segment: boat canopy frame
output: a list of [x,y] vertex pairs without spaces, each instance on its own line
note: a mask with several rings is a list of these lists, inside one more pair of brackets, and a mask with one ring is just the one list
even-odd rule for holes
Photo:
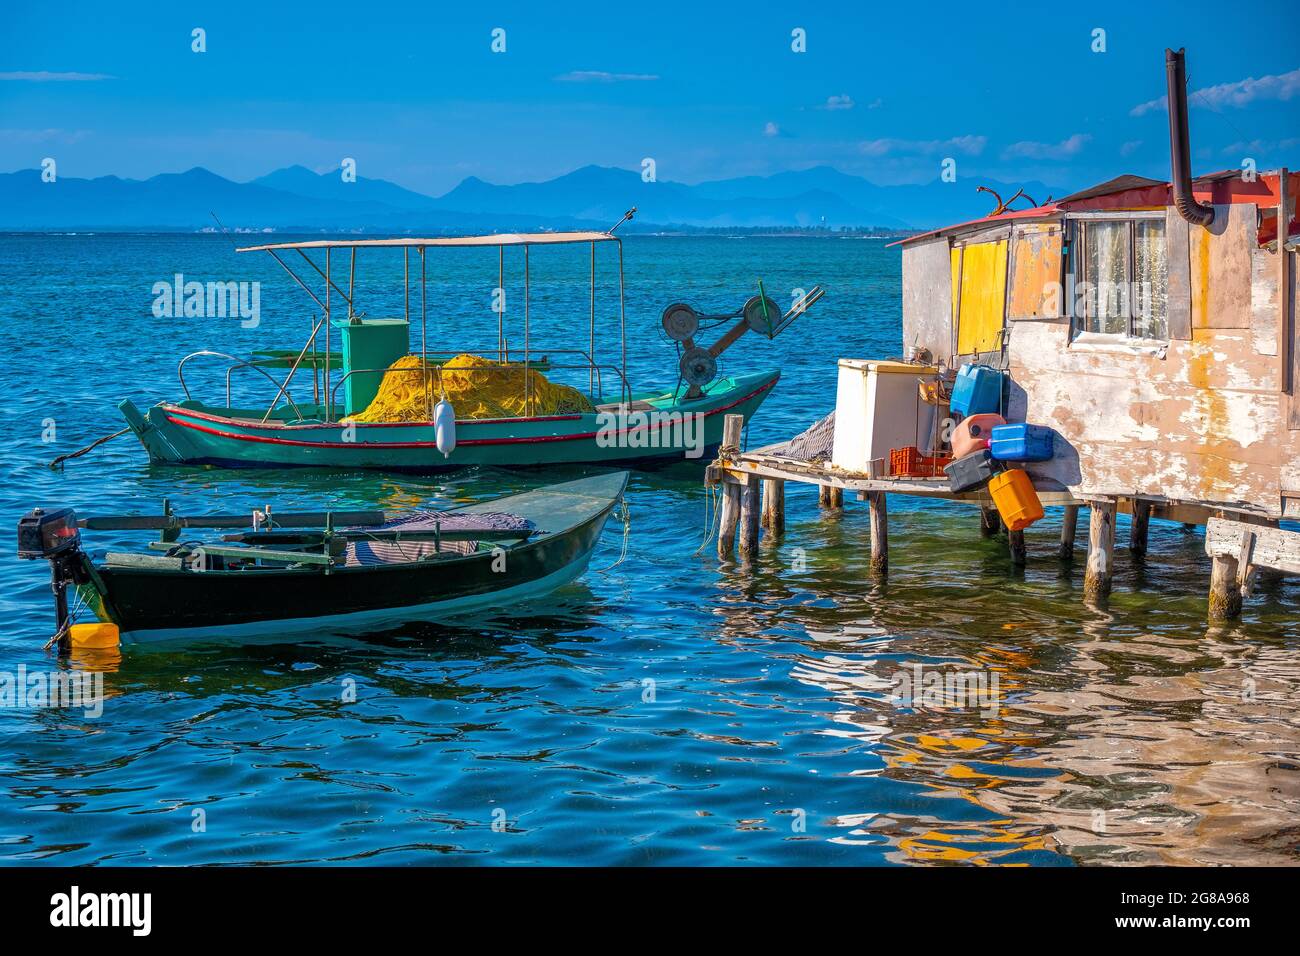
[[[354,319],[356,256],[358,248],[399,248],[403,250],[404,314],[409,327],[411,320],[411,250],[415,249],[419,260],[419,303],[421,368],[426,374],[427,417],[432,418],[432,372],[428,367],[427,304],[427,250],[441,248],[496,248],[498,252],[498,290],[505,290],[505,248],[522,247],[524,291],[523,310],[523,361],[525,389],[523,418],[531,417],[532,384],[529,372],[532,364],[530,329],[530,249],[534,246],[588,244],[590,248],[588,349],[559,350],[583,356],[587,363],[551,367],[589,370],[588,394],[595,400],[597,385],[603,398],[602,370],[614,370],[620,382],[620,405],[630,406],[631,392],[627,377],[627,340],[624,260],[622,241],[613,231],[637,212],[634,206],[610,230],[531,233],[505,233],[473,236],[403,237],[376,239],[330,239],[266,244],[237,248],[237,252],[267,252],[313,300],[322,312],[262,419],[264,424],[287,391],[295,372],[311,350],[314,383],[319,366],[316,343],[322,327],[325,331],[322,391],[314,389],[322,400],[325,422],[335,421],[335,394],[348,372],[331,388],[332,293],[337,293],[346,304],[347,319]],[[596,244],[612,242],[617,246],[619,333],[619,363],[617,367],[596,363]],[[294,251],[325,281],[323,301],[279,253]],[[345,293],[333,279],[332,252],[336,249],[350,249],[348,289]],[[510,357],[505,330],[506,301],[503,294],[498,312],[498,371],[506,372]],[[325,261],[323,270],[306,250],[323,249]]]

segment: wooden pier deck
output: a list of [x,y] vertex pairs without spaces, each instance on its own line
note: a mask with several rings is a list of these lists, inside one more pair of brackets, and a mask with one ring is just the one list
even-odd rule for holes
[[[1237,617],[1259,568],[1300,575],[1300,533],[1278,529],[1278,521],[1267,516],[1147,496],[1081,498],[1054,481],[1035,480],[1035,489],[1044,507],[1063,507],[1064,513],[1056,559],[1073,561],[1080,508],[1089,508],[1087,564],[1084,579],[1084,599],[1103,604],[1111,590],[1117,514],[1131,514],[1129,548],[1132,554],[1145,555],[1150,518],[1154,518],[1207,527],[1206,550],[1212,561],[1208,615],[1217,621]],[[743,416],[728,415],[719,456],[706,470],[706,483],[723,486],[718,522],[717,553],[720,560],[750,560],[757,552],[761,532],[776,538],[785,533],[785,482],[818,485],[820,508],[831,510],[842,508],[845,490],[870,503],[872,571],[883,575],[888,569],[888,495],[903,495],[967,503],[980,509],[980,533],[987,538],[999,533],[1002,523],[987,490],[952,493],[945,478],[875,477],[831,467],[827,462],[802,460],[780,453],[781,444],[742,452],[738,447],[743,427]],[[1008,531],[1010,562],[1022,567],[1028,559],[1024,531]]]

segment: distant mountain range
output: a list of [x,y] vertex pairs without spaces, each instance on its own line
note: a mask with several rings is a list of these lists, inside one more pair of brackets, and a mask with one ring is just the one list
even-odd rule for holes
[[[261,231],[461,232],[533,229],[608,228],[634,205],[639,215],[623,231],[874,227],[889,230],[928,228],[981,216],[991,210],[993,198],[976,192],[974,181],[886,186],[824,166],[763,177],[753,176],[688,185],[669,181],[645,183],[638,172],[592,165],[544,182],[496,185],[471,176],[443,196],[430,197],[375,178],[344,182],[338,170],[320,175],[300,166],[290,166],[243,184],[229,180],[202,168],[135,181],[111,176],[90,179],[63,177],[46,184],[37,169],[0,174],[0,230],[196,230],[213,227],[212,212],[230,229]],[[988,180],[981,182],[1008,198],[1021,186],[1039,202],[1066,192],[1037,182],[1012,185]]]

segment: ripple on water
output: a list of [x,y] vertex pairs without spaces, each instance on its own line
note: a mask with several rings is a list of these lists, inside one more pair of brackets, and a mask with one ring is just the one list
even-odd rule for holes
[[[104,715],[0,710],[0,860],[81,864],[297,863],[898,864],[1295,863],[1300,800],[1300,673],[1295,584],[1265,583],[1240,624],[1204,624],[1205,565],[1200,536],[1155,521],[1145,562],[1120,554],[1109,613],[1081,606],[1081,568],[1054,560],[1057,514],[1029,532],[1030,565],[1010,570],[1003,541],[979,539],[976,516],[954,505],[891,501],[891,577],[871,577],[866,509],[850,500],[841,519],[822,520],[807,489],[790,488],[788,533],[750,568],[721,571],[701,545],[707,500],[694,466],[634,478],[630,495],[633,528],[626,560],[539,603],[444,626],[411,624],[364,640],[146,650],[65,665],[105,671]],[[11,440],[0,487],[11,521],[33,504],[69,503],[101,511],[139,511],[169,497],[181,510],[247,510],[268,500],[311,508],[462,502],[535,485],[547,477],[479,470],[441,478],[149,468],[125,439],[56,474],[46,460],[118,427],[113,403],[173,395],[176,358],[200,346],[232,352],[300,345],[308,320],[274,264],[236,261],[220,236],[135,237],[0,237],[0,362],[14,363],[30,340],[79,354],[8,397],[2,414]],[[671,352],[655,331],[663,302],[689,297],[703,307],[734,308],[737,275],[763,275],[769,290],[822,281],[827,299],[776,342],[746,342],[726,356],[731,370],[779,364],[783,382],[748,436],[755,445],[791,435],[830,407],[836,357],[895,355],[899,338],[898,253],[872,241],[628,239],[630,364],[641,380],[668,381]],[[236,268],[263,282],[263,324],[256,331],[218,322],[162,325],[148,313],[151,283],[176,272],[227,279]],[[49,592],[44,570],[7,555],[0,565],[4,619],[0,671],[48,667]],[[978,674],[998,684],[986,707],[897,699],[899,675]],[[560,260],[535,288],[536,334],[555,342],[564,316],[587,305],[563,280],[585,276],[586,259]],[[492,321],[453,294],[444,321],[490,338]],[[401,304],[379,291],[396,274],[358,276],[378,315]],[[592,568],[614,565],[622,540],[611,531]],[[53,417],[59,441],[41,443],[42,421]],[[220,379],[196,373],[195,388],[221,389]]]

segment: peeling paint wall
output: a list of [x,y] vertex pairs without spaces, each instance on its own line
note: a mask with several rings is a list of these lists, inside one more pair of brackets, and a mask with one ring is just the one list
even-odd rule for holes
[[952,324],[952,288],[950,274],[949,242],[947,238],[938,238],[904,247],[902,257],[903,280],[902,301],[904,350],[915,345],[929,349],[936,361],[950,362],[953,349]]
[[[1041,290],[1060,267],[1059,221],[1017,225],[1012,238],[1007,357],[1012,378],[1007,418],[1052,426],[1061,437],[1054,460],[1029,467],[1036,477],[1055,480],[1080,496],[1146,496],[1282,515],[1284,493],[1293,496],[1287,515],[1300,514],[1300,431],[1288,430],[1286,418],[1291,398],[1282,394],[1277,252],[1259,246],[1259,210],[1251,201],[1219,204],[1211,227],[1188,227],[1171,207],[1168,215],[1170,340],[1162,347],[1090,336],[1087,342],[1072,340],[1069,319],[1046,307]],[[906,247],[903,254],[904,344],[929,347],[936,358],[955,365],[949,237],[937,237]],[[1300,299],[1300,276],[1292,269],[1293,303]],[[957,244],[984,238],[977,234],[956,239]]]
[[1171,340],[1163,356],[1121,344],[1072,343],[1068,321],[1014,323],[1009,348],[1012,389],[1008,418],[1053,426],[1062,437],[1055,460],[1031,468],[1037,475],[1056,479],[1080,495],[1144,495],[1281,513],[1283,470],[1292,482],[1300,452],[1300,433],[1286,430],[1277,349],[1276,254],[1257,246],[1255,205],[1217,206],[1215,224],[1208,229],[1193,227],[1190,238],[1192,331],[1190,341]]

